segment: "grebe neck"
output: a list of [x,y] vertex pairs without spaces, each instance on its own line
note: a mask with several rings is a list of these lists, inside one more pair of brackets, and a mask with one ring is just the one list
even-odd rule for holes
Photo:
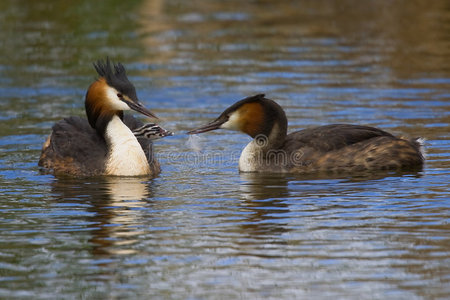
[[240,157],[239,162],[239,170],[243,172],[254,172],[269,164],[268,157],[271,151],[275,151],[281,148],[286,138],[286,126],[282,123],[275,122],[270,131],[268,135],[264,134],[260,134],[256,135],[253,139],[243,150]]
[[106,126],[104,137],[108,147],[108,155],[106,167],[106,175],[132,176],[145,175],[150,173],[149,163],[141,146],[131,130],[126,126],[118,115],[114,115]]

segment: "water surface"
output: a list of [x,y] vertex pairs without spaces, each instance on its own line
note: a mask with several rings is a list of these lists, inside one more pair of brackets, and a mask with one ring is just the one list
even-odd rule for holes
[[[266,1],[133,1],[65,1],[59,5],[51,1],[3,1],[0,5],[0,189],[3,199],[0,203],[0,298],[48,299],[75,298],[242,299],[445,299],[450,293],[449,222],[450,190],[450,88],[450,7],[446,1],[304,1],[297,3]],[[250,138],[238,133],[226,131],[210,132],[190,141],[185,132],[210,120],[236,101],[255,93],[264,93],[286,109],[290,131],[331,123],[354,123],[375,126],[398,135],[426,138],[427,162],[422,172],[361,177],[320,178],[290,175],[240,174],[237,169],[237,157]],[[37,166],[41,147],[54,122],[68,115],[84,115],[84,93],[96,75],[91,63],[106,56],[124,63],[142,101],[163,119],[162,125],[177,134],[157,142],[155,148],[164,172],[156,178],[59,178],[41,173]]]

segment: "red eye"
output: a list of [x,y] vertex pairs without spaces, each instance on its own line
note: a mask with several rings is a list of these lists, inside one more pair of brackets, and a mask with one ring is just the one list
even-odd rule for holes
[[117,93],[117,97],[120,98],[124,97],[123,96],[121,93]]

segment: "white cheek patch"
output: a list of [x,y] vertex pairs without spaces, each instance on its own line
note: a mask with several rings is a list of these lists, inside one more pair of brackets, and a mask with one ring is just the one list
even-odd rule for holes
[[227,122],[224,123],[219,127],[225,129],[235,130],[239,131],[240,130],[239,117],[240,117],[239,112],[235,111],[237,112],[232,113]]
[[107,87],[106,92],[106,98],[108,99],[108,103],[110,107],[114,110],[130,110],[130,108],[126,103],[119,99],[117,95],[119,92],[115,89],[111,87]]

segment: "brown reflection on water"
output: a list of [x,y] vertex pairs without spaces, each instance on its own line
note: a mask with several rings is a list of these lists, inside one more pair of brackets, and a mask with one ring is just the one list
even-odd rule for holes
[[288,185],[288,179],[283,175],[273,175],[250,173],[240,173],[241,183],[239,187],[241,202],[240,207],[242,211],[250,213],[241,227],[242,233],[253,237],[259,235],[263,236],[269,234],[274,234],[279,235],[288,231],[283,214],[289,212],[289,206],[285,200],[289,196]]
[[75,179],[62,179],[55,181],[52,192],[56,193],[56,199],[63,202],[82,201],[90,206],[87,211],[95,213],[88,220],[92,235],[90,241],[93,247],[91,252],[95,255],[128,255],[138,253],[133,246],[139,243],[139,237],[143,232],[139,225],[141,216],[140,209],[145,209],[149,203],[145,200],[152,195],[150,190],[149,183],[145,178],[121,177],[107,177],[103,178],[99,178],[94,181],[87,181]]
[[[245,220],[255,224],[241,226],[241,234],[254,237],[251,243],[258,244],[257,238],[268,232],[278,235],[287,232],[291,234],[290,243],[286,243],[287,250],[292,250],[289,246],[296,245],[289,257],[301,261],[312,259],[316,262],[315,269],[333,270],[323,260],[332,264],[358,266],[353,274],[343,272],[337,280],[343,285],[376,279],[377,282],[392,285],[399,290],[416,292],[420,297],[446,297],[444,288],[427,288],[428,281],[436,285],[435,278],[445,279],[449,267],[440,264],[447,256],[449,241],[445,234],[449,225],[445,223],[446,213],[439,204],[440,193],[423,195],[415,193],[408,194],[406,199],[399,193],[402,189],[395,184],[396,180],[405,180],[401,175],[391,177],[387,182],[392,182],[384,188],[384,199],[378,198],[374,193],[380,192],[374,183],[384,177],[342,179],[338,182],[302,179],[297,181],[295,177],[289,176],[284,179],[243,173],[241,177],[242,182],[240,191],[243,207],[256,210],[255,216]],[[273,213],[290,213],[282,218],[282,223],[271,222]],[[294,272],[299,266],[286,266],[285,272]],[[273,244],[281,245],[280,241],[271,236]],[[428,205],[422,198],[428,199]],[[273,231],[267,230],[270,225]]]
[[[239,1],[192,1],[179,3],[159,0],[148,0],[142,2],[138,10],[139,14],[140,31],[143,36],[142,42],[147,48],[146,59],[159,63],[188,54],[198,62],[208,60],[212,62],[228,58],[238,61],[242,59],[254,59],[262,62],[277,59],[277,53],[285,52],[289,46],[299,46],[297,55],[306,59],[320,59],[326,45],[315,45],[315,54],[309,51],[311,39],[327,38],[336,39],[336,57],[344,60],[348,57],[364,66],[369,67],[373,64],[384,66],[396,73],[393,77],[409,77],[430,69],[448,71],[443,68],[448,60],[450,6],[447,1],[371,1],[325,1],[307,0],[300,3],[281,1],[255,1],[243,3]],[[202,72],[206,70],[191,64],[191,72]],[[223,72],[230,71],[226,66],[222,66]],[[209,70],[208,74],[215,73],[219,69]],[[354,53],[362,49],[368,50],[364,53]],[[211,62],[211,67],[219,67]],[[253,57],[257,53],[260,57]],[[256,64],[255,68],[262,68]]]

